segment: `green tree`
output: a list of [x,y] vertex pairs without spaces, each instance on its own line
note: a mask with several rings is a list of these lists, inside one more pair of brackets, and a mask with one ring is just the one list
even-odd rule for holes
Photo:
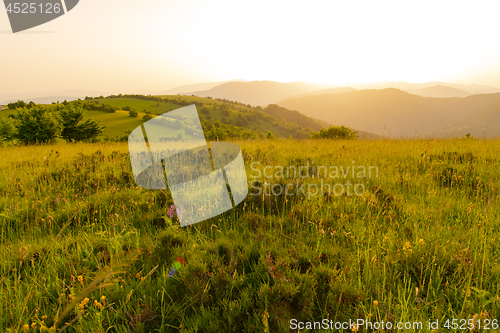
[[12,103],[8,103],[7,105],[9,109],[24,108],[28,105],[23,101],[22,100],[18,100],[17,102]]
[[16,129],[14,121],[10,118],[6,118],[8,119],[0,119],[0,140],[4,142],[13,142],[16,136]]
[[130,110],[129,112],[129,116],[132,117],[138,117],[138,112],[134,110]]
[[84,111],[81,109],[77,109],[73,106],[69,106],[59,111],[59,116],[60,122],[63,128],[61,134],[62,138],[69,142],[75,142],[88,140],[96,137],[102,133],[104,128],[99,121],[88,119],[84,121]]
[[19,141],[25,144],[46,143],[53,141],[58,137],[59,137],[62,130],[62,126],[50,110],[42,106],[36,106],[31,109],[18,109],[18,123],[16,137]]
[[149,114],[147,114],[143,116],[143,120],[146,121],[147,121],[153,118],[153,116]]

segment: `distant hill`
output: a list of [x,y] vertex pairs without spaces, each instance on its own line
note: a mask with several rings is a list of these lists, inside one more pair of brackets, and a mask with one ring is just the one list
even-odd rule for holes
[[22,100],[27,103],[31,101],[38,103],[46,104],[54,102],[59,101],[61,102],[65,100],[70,101],[76,100],[79,98],[83,99],[87,96],[98,96],[108,94],[98,91],[76,90],[63,90],[61,91],[57,91],[44,93],[36,92],[31,92],[15,94],[4,94],[0,95],[0,105],[18,101],[18,100]]
[[[458,125],[470,121],[468,117],[473,117],[478,121],[477,126],[490,128],[494,125],[500,129],[500,124],[486,123],[487,119],[493,123],[494,118],[474,116],[475,112],[492,107],[496,103],[500,103],[500,93],[490,94],[474,95],[463,98],[435,98],[418,96],[392,88],[378,90],[362,90],[339,94],[328,94],[304,97],[280,102],[279,105],[289,109],[296,110],[308,116],[326,121],[335,125],[343,125],[384,136],[399,137],[412,137],[420,135],[427,136],[435,134],[444,135],[457,135],[455,130]],[[495,109],[491,109],[493,114]]]
[[188,94],[194,91],[199,91],[208,90],[225,83],[236,82],[248,82],[245,80],[239,80],[235,79],[237,80],[224,81],[214,82],[210,82],[191,84],[183,85],[164,91],[158,94],[159,95],[167,95]]
[[459,89],[447,86],[439,85],[434,86],[420,89],[410,89],[406,91],[409,93],[425,97],[445,98],[446,97],[466,97],[472,95],[472,93]]
[[241,102],[246,104],[264,106],[270,104],[287,97],[300,94],[309,93],[319,90],[328,88],[327,85],[316,84],[304,82],[297,82],[283,83],[271,81],[252,81],[250,82],[231,82],[222,84],[208,90],[191,92],[186,94],[206,97],[221,98]]
[[487,107],[474,112],[468,116],[458,120],[449,128],[445,128],[437,129],[436,132],[438,135],[445,136],[450,132],[457,136],[463,137],[468,133],[475,137],[500,137],[500,102],[498,103],[494,103]]
[[330,93],[345,93],[354,91],[357,89],[350,87],[336,87],[332,88],[324,89],[309,93],[305,93],[291,96],[287,96],[287,97],[281,100],[275,102],[278,103],[285,100],[296,98],[318,95]]
[[453,88],[461,90],[468,92],[472,94],[487,94],[500,92],[500,87],[489,86],[485,85],[467,84],[462,84],[439,82],[414,83],[410,83],[402,81],[396,82],[390,81],[386,82],[364,83],[351,85],[355,88],[359,90],[370,89],[377,89],[394,88],[399,89],[405,91],[428,88],[433,87],[439,85]]

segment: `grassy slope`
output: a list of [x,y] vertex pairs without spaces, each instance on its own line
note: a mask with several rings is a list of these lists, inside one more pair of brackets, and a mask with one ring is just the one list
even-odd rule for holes
[[[142,117],[145,115],[144,111],[157,115],[182,107],[184,105],[162,102],[158,102],[134,98],[109,98],[105,99],[96,99],[100,103],[110,104],[122,108],[128,106],[135,110],[139,113],[138,118],[132,118],[128,116],[128,111],[118,111],[115,113],[107,113],[100,111],[87,111],[87,117],[101,121],[106,127],[104,134],[109,137],[114,137],[121,136],[128,130],[132,130],[143,123]],[[249,112],[253,110],[244,106],[230,104],[229,117],[223,116],[222,111],[213,104],[220,106],[223,102],[217,100],[191,96],[161,95],[160,97],[171,99],[177,99],[184,101],[204,103],[205,107],[209,109],[209,115],[201,114],[210,122],[218,121],[221,122],[225,121],[231,125],[236,125],[238,113],[242,112]],[[259,135],[265,136],[269,132],[277,136],[280,129],[279,123],[285,118],[275,114],[263,112],[267,115],[275,117],[273,122],[259,118],[253,120],[242,127],[255,132]],[[299,114],[298,116],[291,116],[290,119],[298,118],[296,120],[299,124],[303,123],[305,117],[308,125],[312,122],[319,122],[313,129],[318,130],[323,126],[329,126],[329,124],[324,122],[311,119]],[[381,137],[374,134],[358,130],[360,139],[380,139]],[[7,109],[0,111],[0,118],[6,118],[12,114],[17,114],[16,110]],[[286,113],[294,114],[297,111],[286,111]],[[48,107],[55,108],[55,105],[49,104]],[[197,107],[200,113],[201,108]]]
[[[499,219],[498,190],[500,162],[497,155],[500,141],[465,140],[395,141],[303,141],[283,140],[238,142],[243,152],[249,177],[256,174],[249,166],[305,165],[378,166],[379,177],[349,180],[363,183],[368,190],[364,196],[293,196],[288,199],[250,196],[237,209],[184,229],[164,219],[172,202],[168,193],[138,189],[134,184],[125,143],[59,145],[0,148],[4,157],[0,162],[0,314],[0,330],[20,331],[23,325],[53,326],[55,317],[60,319],[59,328],[70,322],[67,332],[104,332],[112,326],[117,332],[134,331],[194,331],[195,327],[204,332],[251,332],[255,331],[288,332],[290,318],[306,321],[327,318],[338,321],[363,318],[373,321],[422,321],[451,318],[467,319],[476,314],[490,319],[500,312]],[[103,289],[96,290],[91,282],[110,270],[116,274],[105,277]],[[59,318],[71,299],[81,306],[65,318]],[[186,263],[170,278],[169,274],[176,257],[182,258]],[[321,180],[308,178],[304,183],[311,184]],[[345,184],[344,178],[333,180]]]

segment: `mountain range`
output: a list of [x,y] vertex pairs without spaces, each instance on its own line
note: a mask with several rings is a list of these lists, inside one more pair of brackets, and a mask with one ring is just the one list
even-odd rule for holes
[[345,87],[341,87],[322,84],[317,84],[305,82],[296,82],[284,83],[272,81],[250,81],[237,80],[233,81],[228,81],[218,84],[216,82],[184,86],[179,87],[168,90],[169,94],[174,94],[193,95],[203,97],[221,98],[236,101],[247,104],[264,106],[281,102],[289,99],[314,95],[319,95],[327,93],[341,93],[350,92],[356,90],[395,88],[417,95],[425,97],[466,97],[475,94],[484,94],[500,92],[500,88],[490,86],[478,85],[469,85],[438,82],[418,83],[396,82],[388,82],[360,84]]
[[291,110],[296,110],[308,116],[326,121],[334,125],[343,125],[385,136],[394,137],[437,136],[461,136],[469,133],[475,136],[486,136],[491,137],[500,135],[500,120],[497,114],[500,110],[500,93],[486,94],[478,94],[465,97],[442,98],[417,96],[394,88],[376,89],[359,90],[347,93],[317,95],[290,99],[277,104]]

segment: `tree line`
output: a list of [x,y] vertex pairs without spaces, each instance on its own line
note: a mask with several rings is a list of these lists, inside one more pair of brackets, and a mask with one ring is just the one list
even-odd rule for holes
[[17,108],[17,115],[4,119],[0,119],[0,140],[4,142],[27,144],[48,143],[55,141],[58,137],[70,142],[87,141],[95,138],[103,133],[105,127],[98,121],[89,119],[84,120],[84,109],[77,105],[68,103],[62,107],[58,106],[56,110],[50,109],[42,105],[33,105],[29,108]]

